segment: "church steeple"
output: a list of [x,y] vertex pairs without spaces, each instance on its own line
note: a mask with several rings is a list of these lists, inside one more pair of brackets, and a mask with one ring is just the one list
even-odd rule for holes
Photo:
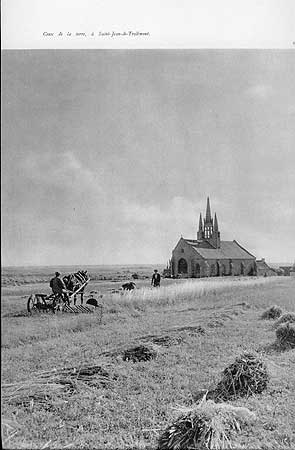
[[213,230],[213,221],[211,216],[210,201],[208,196],[207,198],[207,202],[206,213],[204,221],[204,238],[207,239],[211,238]]
[[220,234],[218,226],[218,222],[216,212],[214,215],[214,221],[211,215],[210,200],[208,196],[207,199],[206,211],[204,220],[202,220],[202,214],[200,214],[199,219],[199,227],[197,235],[197,239],[200,241],[206,241],[216,248],[220,248]]
[[207,197],[207,204],[206,211],[205,222],[208,223],[212,222],[211,214],[210,203],[209,197]]

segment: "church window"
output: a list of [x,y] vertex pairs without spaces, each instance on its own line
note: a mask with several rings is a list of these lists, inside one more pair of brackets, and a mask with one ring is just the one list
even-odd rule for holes
[[184,249],[182,247],[181,252],[182,253],[184,253]]

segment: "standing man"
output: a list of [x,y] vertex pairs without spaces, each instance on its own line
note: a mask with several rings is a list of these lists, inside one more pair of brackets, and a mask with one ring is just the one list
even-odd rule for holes
[[161,276],[160,275],[157,270],[156,268],[153,275],[152,274],[152,278],[151,285],[155,287],[160,287]]
[[65,285],[62,279],[58,278],[60,277],[60,273],[59,272],[55,272],[55,277],[50,280],[50,286],[52,290],[53,293],[56,294],[61,295],[67,302],[68,300],[68,293]]

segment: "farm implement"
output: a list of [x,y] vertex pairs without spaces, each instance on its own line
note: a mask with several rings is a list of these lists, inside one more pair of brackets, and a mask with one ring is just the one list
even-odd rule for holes
[[[77,271],[62,278],[66,288],[66,292],[61,294],[49,294],[39,293],[31,294],[27,302],[27,310],[30,315],[37,314],[44,312],[50,312],[55,313],[59,312],[76,314],[81,313],[92,313],[97,310],[101,319],[102,315],[102,307],[93,296],[93,292],[88,296],[85,305],[84,302],[85,288],[89,282],[90,278],[87,273],[87,271]],[[77,304],[77,300],[79,300],[79,304]]]

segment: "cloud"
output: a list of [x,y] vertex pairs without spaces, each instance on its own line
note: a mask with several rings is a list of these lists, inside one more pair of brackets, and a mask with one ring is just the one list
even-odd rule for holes
[[253,98],[262,99],[266,99],[270,97],[273,93],[274,91],[272,86],[268,84],[257,84],[252,86],[246,90],[246,95]]

